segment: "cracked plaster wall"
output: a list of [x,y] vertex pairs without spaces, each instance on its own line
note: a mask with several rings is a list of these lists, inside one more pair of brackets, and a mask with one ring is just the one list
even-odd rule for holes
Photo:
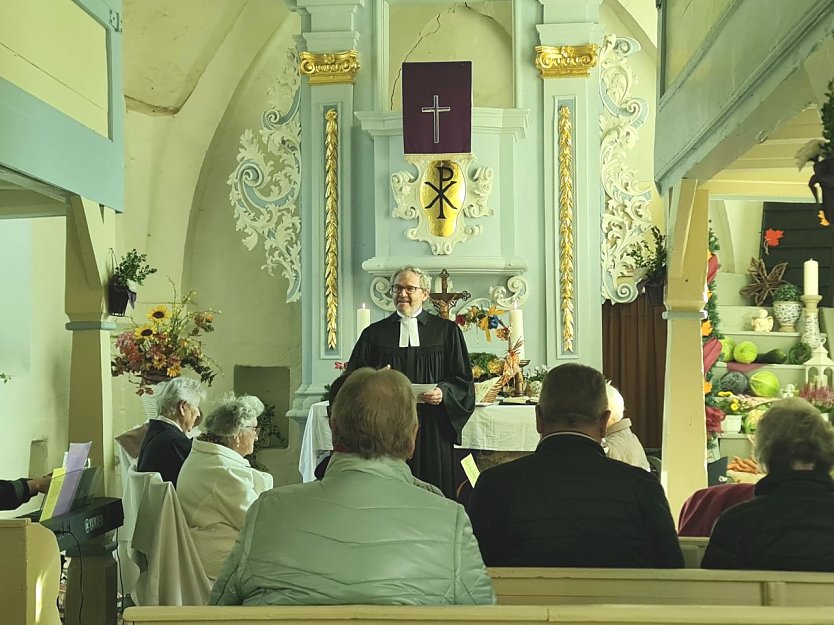
[[419,62],[449,60],[471,60],[473,64],[473,105],[481,107],[513,108],[513,71],[511,27],[511,4],[507,2],[493,2],[470,6],[466,4],[410,5],[391,5],[389,17],[389,105],[392,110],[401,110],[401,92],[400,69],[403,62]]

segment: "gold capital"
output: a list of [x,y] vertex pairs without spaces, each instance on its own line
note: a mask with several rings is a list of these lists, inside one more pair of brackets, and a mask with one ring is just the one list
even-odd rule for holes
[[594,44],[587,44],[579,46],[535,46],[536,53],[535,66],[540,70],[542,78],[575,77],[588,77],[591,69],[597,65],[599,45]]
[[358,53],[355,49],[342,52],[332,53],[321,53],[301,52],[300,61],[300,72],[308,77],[311,85],[349,83],[353,83],[357,72],[360,66],[358,62]]

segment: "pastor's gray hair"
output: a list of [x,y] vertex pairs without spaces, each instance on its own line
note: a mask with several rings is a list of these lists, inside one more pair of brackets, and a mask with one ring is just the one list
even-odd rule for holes
[[820,412],[806,400],[799,398],[788,398],[775,403],[771,407],[760,420],[756,432],[756,448],[755,453],[760,465],[769,473],[778,473],[792,470],[794,463],[812,464],[815,470],[829,473],[834,465],[834,428],[824,420]]
[[431,279],[421,268],[409,265],[401,267],[392,278],[393,282],[396,282],[399,277],[405,273],[412,273],[418,276],[421,289],[428,291],[431,289]]
[[259,416],[264,412],[264,405],[261,400],[254,396],[246,395],[238,397],[229,394],[208,416],[201,428],[208,434],[223,438],[232,438],[238,435],[242,429],[255,425]]
[[162,384],[156,395],[156,405],[158,415],[176,420],[179,404],[184,402],[197,409],[200,402],[206,397],[206,391],[199,380],[185,377],[177,377]]

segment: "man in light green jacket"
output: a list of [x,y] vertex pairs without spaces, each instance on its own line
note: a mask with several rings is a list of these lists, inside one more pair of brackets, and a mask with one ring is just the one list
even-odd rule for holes
[[397,371],[362,369],[353,372],[340,391],[333,406],[331,421],[334,453],[322,481],[274,489],[262,494],[248,512],[246,522],[214,586],[209,605],[266,605],[401,604],[424,605],[463,604],[493,604],[496,598],[465,510],[458,504],[417,486],[405,461],[413,453],[417,429],[416,403],[407,377]]

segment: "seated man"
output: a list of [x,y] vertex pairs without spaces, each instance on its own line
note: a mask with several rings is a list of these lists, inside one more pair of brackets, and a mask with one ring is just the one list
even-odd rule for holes
[[191,441],[186,434],[193,428],[200,416],[199,403],[205,396],[205,390],[199,380],[182,377],[177,377],[165,383],[159,391],[156,399],[158,416],[150,421],[140,449],[137,464],[138,472],[158,472],[164,481],[169,481],[176,485],[180,470],[191,449]]
[[483,563],[465,511],[460,505],[415,486],[406,459],[414,452],[417,429],[416,403],[408,379],[398,371],[363,368],[353,371],[340,390],[332,409],[333,455],[322,480],[274,489],[262,494],[248,512],[246,522],[208,600],[210,605],[251,605],[400,604],[425,605],[494,603],[492,584]]
[[606,382],[606,392],[610,414],[604,437],[605,449],[609,458],[622,461],[650,472],[650,467],[643,446],[631,429],[631,419],[623,418],[625,407],[623,398],[618,389],[613,386],[610,382]]
[[669,568],[683,567],[684,563],[669,506],[660,483],[647,471],[606,458],[600,443],[609,418],[604,378],[597,370],[578,364],[564,364],[551,370],[546,376],[536,410],[536,421],[541,440],[534,454],[490,469],[480,475],[467,508],[487,566],[576,567],[646,567]]
[[774,403],[757,426],[755,455],[768,474],[754,485],[754,498],[734,506],[721,515],[714,527],[702,561],[702,568],[725,569],[819,571],[834,572],[834,482],[830,475],[834,462],[834,428],[824,420],[819,411],[804,399],[792,398]]

